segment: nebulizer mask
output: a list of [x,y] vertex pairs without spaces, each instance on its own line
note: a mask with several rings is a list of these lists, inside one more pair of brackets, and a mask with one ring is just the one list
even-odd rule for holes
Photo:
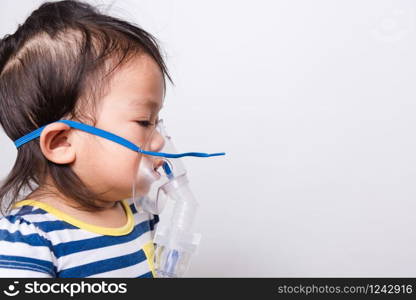
[[[191,257],[199,243],[200,235],[194,232],[194,222],[198,206],[197,202],[190,188],[186,170],[180,158],[185,156],[202,157],[210,157],[224,155],[226,153],[215,153],[211,154],[196,152],[177,153],[171,138],[167,133],[162,120],[158,122],[157,126],[150,127],[144,134],[144,143],[139,146],[119,136],[104,130],[85,124],[70,120],[58,120],[73,128],[93,134],[112,141],[137,152],[137,172],[133,176],[132,197],[137,207],[155,215],[161,213],[167,203],[171,203],[173,207],[170,218],[165,223],[165,227],[158,226],[154,237],[155,249],[154,263],[157,277],[183,277],[188,267]],[[14,141],[17,148],[39,136],[46,125]]]
[[154,214],[160,214],[168,202],[170,206],[170,220],[163,225],[159,223],[154,239],[155,247],[155,267],[158,277],[179,277],[184,275],[192,255],[195,251],[199,243],[200,235],[194,232],[193,226],[196,215],[198,204],[190,188],[186,170],[182,161],[179,156],[193,155],[198,156],[213,156],[201,153],[185,153],[178,156],[171,137],[167,133],[163,121],[159,121],[155,131],[153,132],[145,149],[160,148],[160,152],[171,154],[158,157],[143,155],[138,168],[136,183],[133,187],[133,197],[142,208]]

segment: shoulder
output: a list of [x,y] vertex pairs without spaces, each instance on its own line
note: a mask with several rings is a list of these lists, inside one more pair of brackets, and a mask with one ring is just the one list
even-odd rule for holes
[[35,212],[36,208],[28,206],[22,207],[13,209],[7,215],[0,217],[0,277],[7,277],[7,269],[27,271],[46,274],[50,276],[54,276],[54,261],[51,242],[47,238],[45,232],[39,228],[30,217],[42,212]]
[[43,221],[47,220],[45,216],[45,212],[41,210],[37,210],[34,206],[23,206],[23,207],[13,208],[9,213],[5,215],[0,217],[0,229],[3,235],[6,234],[10,234],[14,233],[18,234],[27,235],[37,233],[41,236],[43,235],[43,231],[36,226],[39,221]]

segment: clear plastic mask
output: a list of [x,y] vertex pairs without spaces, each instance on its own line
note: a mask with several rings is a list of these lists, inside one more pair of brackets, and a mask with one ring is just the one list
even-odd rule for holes
[[[141,207],[145,210],[153,214],[160,214],[165,206],[167,198],[166,195],[167,185],[175,178],[179,178],[187,172],[180,158],[170,158],[145,155],[138,153],[137,171],[136,176],[132,190],[132,197],[137,205]],[[159,151],[165,153],[177,153],[171,138],[167,133],[163,120],[160,121],[149,136],[147,143],[141,148],[147,151]]]

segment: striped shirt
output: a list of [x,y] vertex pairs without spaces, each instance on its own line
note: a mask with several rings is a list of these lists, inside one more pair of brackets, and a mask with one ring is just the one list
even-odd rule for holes
[[159,217],[146,212],[141,209],[137,210],[130,198],[121,201],[127,216],[127,222],[124,226],[116,228],[108,228],[85,223],[47,204],[29,199],[18,202],[7,216],[0,218],[0,277],[49,277],[72,278],[101,277],[121,277],[125,278],[138,277],[156,277],[153,263],[154,251],[153,237]]

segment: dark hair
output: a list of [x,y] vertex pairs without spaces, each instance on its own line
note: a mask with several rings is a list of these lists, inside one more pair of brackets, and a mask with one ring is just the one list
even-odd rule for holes
[[[112,72],[131,58],[139,54],[147,54],[151,56],[171,83],[173,83],[163,59],[156,38],[136,25],[120,19],[100,13],[97,8],[83,2],[72,0],[53,2],[45,2],[29,16],[23,24],[19,26],[14,34],[5,36],[0,41],[0,123],[8,137],[13,141],[40,127],[63,118],[75,120],[95,125],[94,110],[97,100],[104,95]],[[48,174],[53,180],[53,184],[59,192],[77,202],[84,209],[90,211],[101,209],[93,200],[104,201],[100,196],[88,189],[74,172],[69,165],[55,164],[44,157],[39,146],[39,138],[21,146],[18,150],[15,164],[0,188],[0,196],[1,212],[7,211],[13,203],[19,200],[19,193],[27,188],[34,192],[33,183],[40,187],[45,186]],[[8,194],[11,198],[6,201]]]

